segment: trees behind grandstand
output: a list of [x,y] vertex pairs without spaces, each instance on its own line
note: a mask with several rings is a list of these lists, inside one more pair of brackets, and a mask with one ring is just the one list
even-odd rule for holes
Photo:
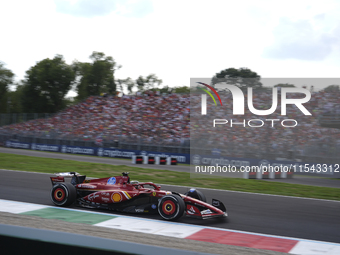
[[11,70],[5,68],[3,63],[0,62],[0,112],[4,112],[9,111],[8,107],[9,107],[10,98],[8,96],[9,85],[12,84],[14,74],[13,73]]
[[212,85],[214,85],[217,83],[222,82],[226,82],[229,84],[235,85],[241,88],[242,89],[249,87],[257,88],[261,88],[262,87],[262,83],[260,82],[260,78],[261,78],[257,73],[247,68],[238,68],[240,69],[233,68],[229,68],[223,70],[218,73],[216,73],[213,77],[211,81]]
[[340,90],[340,86],[338,85],[330,85],[325,88],[324,89],[325,92],[331,92],[329,93],[334,92],[339,92]]
[[162,84],[162,80],[158,78],[155,74],[151,74],[145,77],[141,76],[138,77],[136,81],[138,89],[140,92],[148,90],[151,90],[157,88]]
[[[123,92],[127,90],[128,94],[132,94],[135,92],[155,91],[159,91],[163,92],[164,88],[161,88],[160,85],[162,84],[162,80],[158,78],[155,74],[151,74],[145,77],[143,76],[139,76],[136,81],[129,77],[125,79],[118,79],[116,80],[117,84],[117,89],[119,92]],[[137,91],[133,90],[137,87]],[[168,92],[167,88],[165,92]]]
[[105,54],[101,52],[94,52],[90,55],[90,59],[94,62],[91,63],[74,61],[72,65],[74,70],[76,74],[76,90],[78,94],[77,99],[82,100],[90,96],[96,96],[102,93],[114,94],[116,91],[116,84],[114,78],[114,72],[121,67],[114,60],[111,56],[105,56]]
[[[70,65],[66,64],[62,55],[57,55],[52,59],[47,58],[38,62],[27,71],[24,79],[13,84],[13,79],[14,75],[11,70],[6,69],[0,61],[0,113],[54,113],[59,111],[70,105],[75,104],[91,96],[98,96],[104,93],[111,95],[116,95],[117,90],[122,92],[127,90],[129,94],[133,94],[137,90],[141,92],[151,90],[167,93],[173,90],[167,87],[161,88],[162,80],[158,78],[154,73],[146,76],[139,76],[136,80],[129,78],[115,80],[115,71],[121,67],[114,60],[111,56],[107,56],[103,53],[94,51],[89,57],[91,62],[80,62],[76,60]],[[76,99],[65,98],[67,94],[73,88],[78,94]],[[16,91],[9,91],[9,85],[16,85]]]
[[124,93],[124,87],[126,88],[129,94],[132,94],[133,92],[134,87],[135,89],[136,83],[133,79],[129,77],[125,79],[117,79],[117,90],[120,92]]
[[285,83],[281,83],[274,85],[274,87],[297,87],[293,84]]
[[52,59],[47,58],[39,62],[34,66],[29,69],[26,73],[26,78],[23,82],[21,103],[25,112],[32,113],[43,113],[47,112],[52,113],[62,110],[64,108],[65,104],[64,98],[70,89],[75,78],[75,74],[70,65],[66,64],[62,55],[57,55]]

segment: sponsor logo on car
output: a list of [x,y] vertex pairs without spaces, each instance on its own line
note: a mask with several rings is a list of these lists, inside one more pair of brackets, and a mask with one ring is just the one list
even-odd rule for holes
[[116,184],[116,178],[114,177],[112,177],[108,179],[107,184],[112,185]]
[[216,207],[220,206],[220,202],[216,200],[213,200],[212,205]]
[[64,182],[64,180],[62,179],[56,178],[52,178],[50,179],[54,182]]
[[97,187],[95,186],[83,184],[79,184],[78,187],[81,188],[94,189]]
[[186,211],[188,215],[193,215],[200,216],[201,214],[200,215],[200,210],[196,207],[192,205],[188,204],[186,207]]
[[201,214],[204,215],[208,214],[212,214],[212,211],[209,209],[201,211]]
[[88,196],[88,200],[92,201],[93,200],[98,197],[100,196],[96,193],[93,193]]
[[115,203],[120,202],[122,201],[122,197],[120,193],[114,192],[116,193],[113,193],[111,197],[113,202]]
[[195,214],[196,213],[193,207],[191,206],[189,210],[187,210],[187,213],[193,215],[191,214]]
[[110,198],[104,197],[102,197],[101,200],[105,202],[109,202],[110,200]]

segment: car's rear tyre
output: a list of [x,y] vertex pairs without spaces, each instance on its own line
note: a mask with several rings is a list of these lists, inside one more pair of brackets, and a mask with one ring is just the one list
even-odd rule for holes
[[193,198],[197,199],[201,201],[206,202],[206,198],[204,194],[200,191],[196,189],[193,188],[191,189],[187,192],[184,194],[186,195]]
[[183,216],[185,209],[185,204],[183,200],[180,196],[175,194],[170,194],[172,195],[167,195],[161,198],[158,204],[158,211],[161,217],[166,220],[176,220]]
[[76,198],[76,188],[70,183],[59,183],[55,185],[54,185],[51,190],[51,198],[53,203],[58,206],[68,206],[75,202]]

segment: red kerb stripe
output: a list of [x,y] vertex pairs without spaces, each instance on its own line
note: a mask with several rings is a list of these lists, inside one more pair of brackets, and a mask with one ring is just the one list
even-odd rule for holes
[[210,229],[204,229],[190,236],[186,237],[186,239],[216,243],[239,246],[247,247],[252,248],[269,250],[287,253],[296,245],[298,241],[288,239],[269,237],[257,235],[238,233],[227,231],[216,230]]

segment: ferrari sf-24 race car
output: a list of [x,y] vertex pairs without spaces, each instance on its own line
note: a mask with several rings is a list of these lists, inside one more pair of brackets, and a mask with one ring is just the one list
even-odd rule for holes
[[[129,173],[125,172],[120,176],[95,179],[86,179],[86,175],[80,175],[75,172],[68,172],[64,173],[60,173],[55,177],[50,177],[52,183],[51,198],[54,204],[58,206],[69,206],[73,204],[89,208],[107,209],[121,212],[136,213],[158,213],[164,220],[176,220],[184,215],[196,218],[205,219],[210,218],[227,217],[226,209],[223,203],[216,199],[212,199],[212,205],[207,203],[204,194],[198,190],[194,189],[190,189],[187,193],[182,194],[172,191],[164,191],[158,186],[151,182],[146,182],[130,181]],[[65,177],[71,177],[71,182],[65,182]]]

